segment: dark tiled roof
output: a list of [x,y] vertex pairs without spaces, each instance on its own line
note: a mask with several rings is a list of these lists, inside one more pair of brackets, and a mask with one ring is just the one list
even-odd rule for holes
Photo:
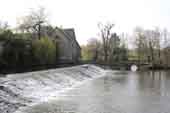
[[57,29],[65,35],[67,39],[68,37],[69,40],[73,40],[77,45],[81,50],[81,47],[80,46],[76,39],[74,28],[69,28],[65,29],[55,28]]
[[75,31],[74,28],[70,28],[66,29],[63,29],[63,30],[68,36],[69,34],[69,38],[70,36],[76,43],[79,48],[80,48],[80,46],[76,39]]

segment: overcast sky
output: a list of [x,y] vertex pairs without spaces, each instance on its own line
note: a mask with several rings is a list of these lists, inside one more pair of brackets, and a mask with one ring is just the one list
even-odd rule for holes
[[45,7],[45,8],[49,14],[50,21],[52,25],[61,26],[61,25],[65,28],[75,28],[77,39],[80,44],[85,44],[88,39],[92,37],[97,37],[98,32],[97,23],[100,22],[105,22],[109,21],[115,24],[114,30],[119,33],[124,32],[131,33],[135,26],[141,26],[145,28],[152,28],[156,26],[162,28],[166,28],[170,29],[170,0],[0,0],[0,21],[8,21],[9,25],[15,27],[17,22],[17,18],[25,15],[29,12],[31,8],[36,8],[40,6]]

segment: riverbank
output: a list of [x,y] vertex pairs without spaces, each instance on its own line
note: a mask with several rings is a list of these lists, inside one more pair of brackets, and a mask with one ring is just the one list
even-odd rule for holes
[[4,76],[8,74],[21,73],[36,71],[41,71],[46,70],[59,68],[70,67],[79,65],[83,65],[85,63],[78,63],[68,62],[66,63],[51,64],[42,65],[38,65],[24,66],[18,67],[20,66],[14,67],[5,67],[1,66],[0,69],[0,73],[3,77]]
[[57,98],[58,93],[66,89],[68,89],[85,81],[89,80],[102,76],[105,72],[105,70],[99,67],[92,65],[82,65],[80,66],[76,66],[64,68],[56,69],[52,69],[44,71],[31,72],[18,74],[10,74],[5,77],[1,78],[0,79],[0,102],[1,100],[0,109],[0,113],[12,113],[18,109],[22,107],[29,106],[29,105],[41,102],[46,101],[49,99]]
[[139,65],[131,62],[127,63],[118,63],[110,64],[98,62],[84,61],[80,61],[82,62],[72,63],[74,62],[61,63],[50,65],[34,65],[30,67],[23,67],[25,66],[21,67],[0,67],[0,77],[6,76],[7,74],[22,73],[30,72],[35,71],[40,71],[52,69],[61,68],[76,66],[85,65],[85,64],[94,65],[98,66],[104,69],[121,70],[131,70],[131,66],[133,65],[137,65],[138,66],[138,70],[142,71],[145,70],[143,71],[150,70],[170,70],[170,67],[161,65],[152,65],[154,66],[147,64],[141,64]]
[[170,67],[169,66],[157,65],[143,64],[137,65],[139,64],[131,63],[116,63],[112,64],[100,63],[92,63],[94,64],[101,67],[105,69],[120,70],[131,70],[131,66],[134,65],[136,65],[138,67],[138,71],[151,71],[154,70],[152,71],[157,70],[170,70]]

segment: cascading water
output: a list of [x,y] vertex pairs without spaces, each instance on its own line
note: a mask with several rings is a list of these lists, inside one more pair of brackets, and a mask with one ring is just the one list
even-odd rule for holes
[[80,66],[76,66],[67,68],[53,69],[45,71],[32,72],[20,74],[10,74],[3,78],[0,78],[0,113],[12,113],[16,111],[21,107],[24,107],[29,105],[38,103],[44,101],[48,101],[48,100],[53,98],[57,98],[57,94],[61,91],[65,91],[68,88],[70,88],[82,82],[83,81],[98,77],[104,74],[104,70],[103,69],[93,65],[84,65]]

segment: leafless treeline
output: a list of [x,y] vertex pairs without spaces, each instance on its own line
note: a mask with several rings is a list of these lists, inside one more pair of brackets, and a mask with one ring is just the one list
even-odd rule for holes
[[169,62],[168,57],[170,57],[170,33],[165,29],[162,30],[158,28],[156,28],[152,30],[146,30],[140,27],[136,27],[136,28],[134,32],[134,39],[135,37],[134,45],[136,50],[136,54],[138,58],[139,63],[149,63],[153,65],[156,65],[168,67],[170,64],[170,60]]
[[107,63],[113,63],[127,60],[128,59],[127,48],[126,44],[124,42],[124,35],[117,35],[117,33],[113,32],[112,28],[114,27],[114,24],[109,23],[105,24],[100,23],[99,25],[98,23],[99,33],[99,37],[101,38],[91,38],[88,42],[86,46],[82,46],[82,55],[84,58],[85,59],[96,61]]
[[[89,40],[87,45],[82,47],[83,49],[83,56],[87,59],[91,59],[101,61],[103,61],[107,63],[110,63],[122,61],[127,61],[132,60],[136,61],[140,64],[146,63],[149,64],[156,66],[169,67],[170,65],[170,59],[169,61],[170,53],[170,34],[167,29],[163,29],[163,30],[157,27],[153,29],[144,29],[141,27],[136,27],[133,32],[132,36],[124,35],[117,35],[112,29],[114,26],[114,24],[99,24],[99,33],[100,38],[92,38]],[[132,43],[127,39],[133,40]],[[128,48],[130,44],[131,48]]]

